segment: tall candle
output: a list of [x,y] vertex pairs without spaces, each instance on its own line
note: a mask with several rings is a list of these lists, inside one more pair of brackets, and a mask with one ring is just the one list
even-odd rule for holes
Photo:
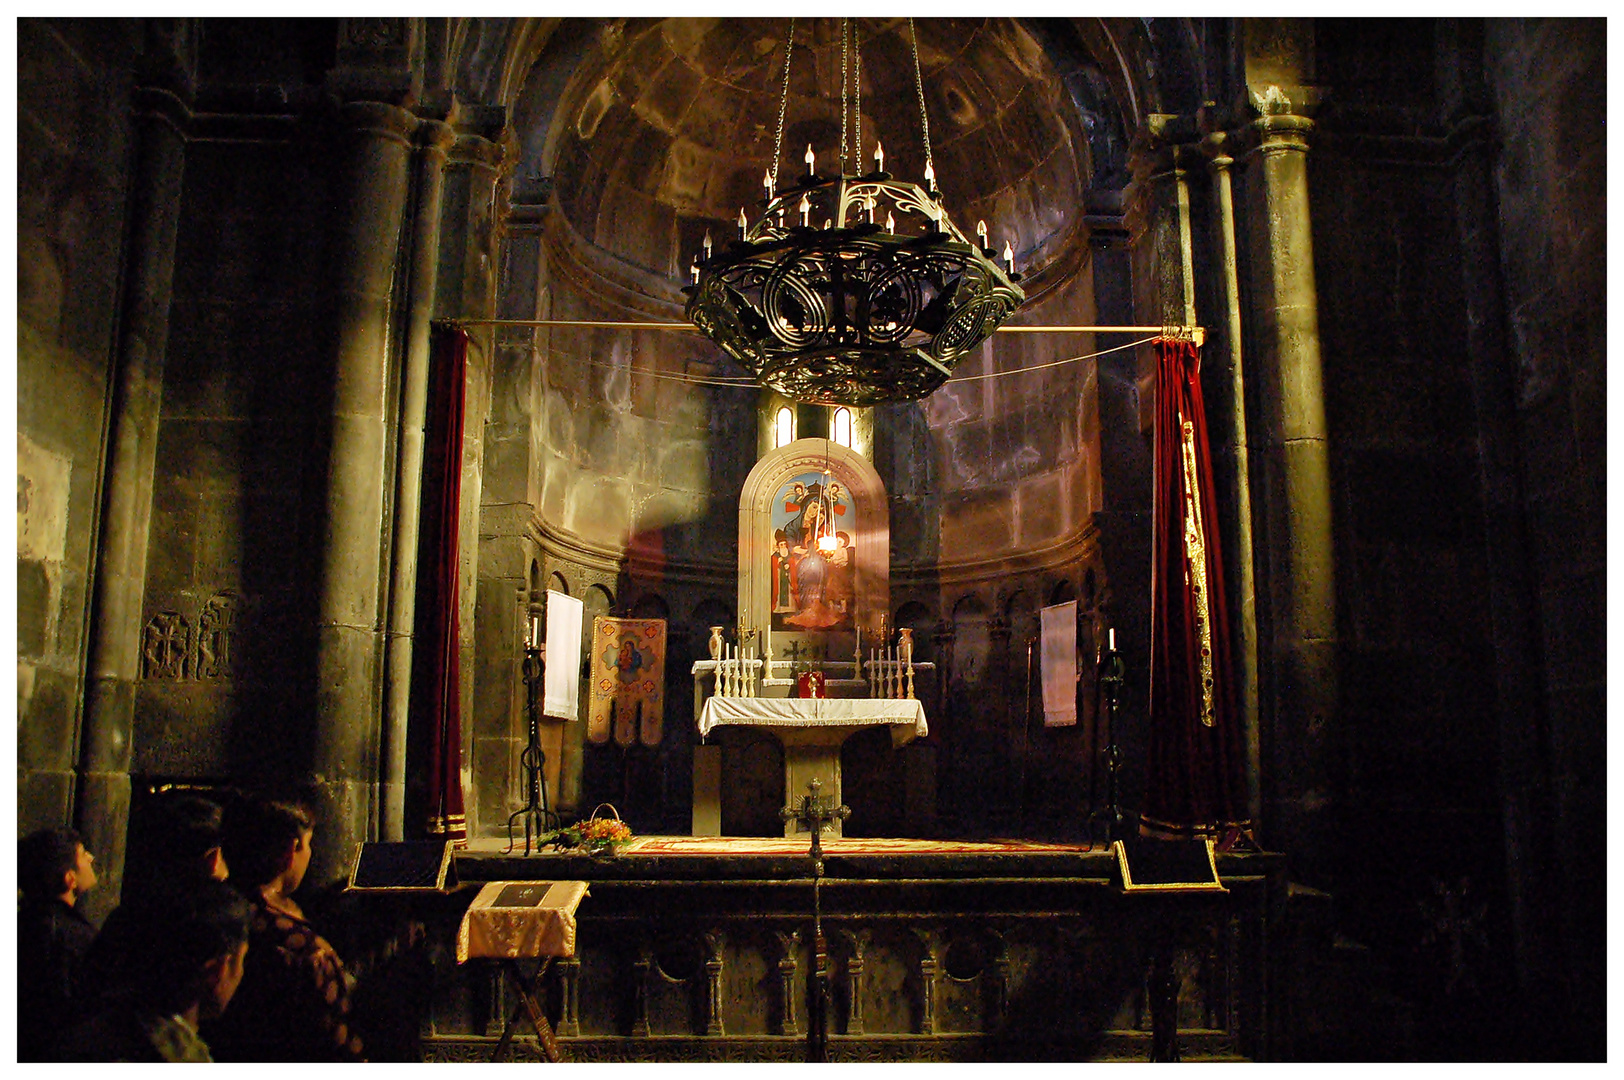
[[1116,651],[1114,626],[1108,630],[1108,649],[1111,651]]

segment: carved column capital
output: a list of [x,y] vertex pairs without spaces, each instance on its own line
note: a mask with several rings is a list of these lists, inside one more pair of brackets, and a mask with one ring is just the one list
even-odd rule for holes
[[374,100],[356,100],[342,103],[338,111],[339,124],[347,133],[372,136],[410,146],[419,123],[418,118],[409,110],[387,102]]
[[429,153],[444,157],[456,141],[457,132],[451,124],[435,119],[419,119],[415,133],[415,140],[418,146]]

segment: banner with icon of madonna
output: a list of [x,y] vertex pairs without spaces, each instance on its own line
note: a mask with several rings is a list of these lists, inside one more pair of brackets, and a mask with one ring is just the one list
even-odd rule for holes
[[598,616],[594,620],[591,660],[588,739],[601,745],[611,739],[624,748],[639,742],[647,746],[659,745],[662,735],[667,625],[664,619],[632,619]]

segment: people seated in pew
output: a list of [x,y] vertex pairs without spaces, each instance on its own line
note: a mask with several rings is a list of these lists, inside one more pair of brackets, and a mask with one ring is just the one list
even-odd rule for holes
[[18,999],[18,1052],[20,1062],[46,1060],[59,1035],[78,1020],[83,1009],[81,963],[95,936],[95,927],[77,910],[78,899],[97,884],[93,855],[87,851],[78,833],[68,827],[38,830],[19,841],[18,868],[19,905],[17,951]]
[[232,881],[252,905],[249,954],[243,979],[231,1010],[203,1031],[218,1061],[362,1061],[363,1043],[351,1016],[351,979],[335,949],[314,928],[293,896],[303,881],[310,862],[315,822],[304,808],[283,802],[252,798],[227,809],[223,826],[223,846]]
[[132,991],[141,968],[141,946],[171,914],[175,898],[196,890],[204,882],[226,880],[228,868],[221,849],[222,809],[217,802],[192,794],[177,794],[161,800],[152,813],[154,821],[146,851],[132,851],[125,878],[123,903],[109,914],[86,955],[83,967],[83,985],[91,1010],[113,1005]]
[[125,982],[100,1011],[64,1034],[51,1057],[63,1061],[131,1062],[212,1062],[209,1046],[199,1034],[199,1023],[222,1015],[243,977],[252,909],[247,900],[224,882],[207,879],[164,891],[140,903],[140,933],[127,940]]

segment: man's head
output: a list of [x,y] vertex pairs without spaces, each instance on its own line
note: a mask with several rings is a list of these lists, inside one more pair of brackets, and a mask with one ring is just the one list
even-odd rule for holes
[[185,1012],[195,1007],[202,1020],[220,1016],[242,980],[252,912],[250,904],[234,889],[220,881],[204,880],[190,887],[164,894],[150,916],[149,932],[143,936],[138,978],[144,985],[144,996],[163,1011]]
[[38,830],[19,841],[18,886],[27,898],[37,900],[54,897],[70,905],[97,883],[93,855],[86,850],[78,833],[74,829],[62,827]]
[[192,881],[227,879],[228,865],[221,848],[222,808],[211,800],[197,795],[178,795],[164,804],[159,811],[153,854],[155,862],[162,874]]
[[280,881],[284,892],[293,892],[302,880],[310,860],[314,820],[305,809],[292,803],[255,799],[235,805],[224,815],[222,837],[224,854],[234,880],[249,890]]

